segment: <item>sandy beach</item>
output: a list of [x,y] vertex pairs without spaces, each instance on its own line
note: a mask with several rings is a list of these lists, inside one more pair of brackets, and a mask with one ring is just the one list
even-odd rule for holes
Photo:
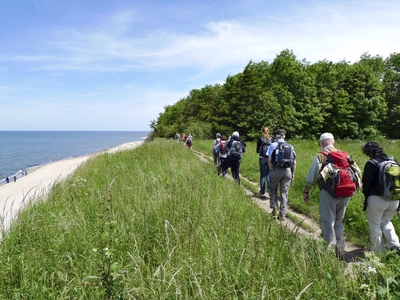
[[74,172],[74,170],[92,156],[107,152],[112,153],[133,149],[143,143],[142,141],[123,144],[98,153],[62,160],[46,164],[25,176],[18,178],[16,182],[10,180],[10,183],[0,186],[0,219],[2,228],[7,229],[20,210],[34,196],[38,196],[46,194],[56,182],[62,181],[69,175]]

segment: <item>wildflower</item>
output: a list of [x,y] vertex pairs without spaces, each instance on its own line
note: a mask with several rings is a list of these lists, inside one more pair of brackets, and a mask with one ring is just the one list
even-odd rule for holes
[[366,284],[362,284],[360,288],[361,289],[368,289],[369,286]]
[[377,273],[375,268],[370,266],[368,266],[367,272],[370,273],[375,273],[376,274]]
[[92,248],[93,252],[97,252],[97,248],[93,248],[93,250]]

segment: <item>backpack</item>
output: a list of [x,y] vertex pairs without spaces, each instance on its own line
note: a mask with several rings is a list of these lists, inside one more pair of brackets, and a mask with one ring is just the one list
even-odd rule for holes
[[331,195],[335,198],[343,198],[352,196],[358,187],[358,181],[356,173],[351,166],[354,162],[350,160],[347,152],[338,150],[339,151],[322,151],[318,152],[328,157],[326,161],[322,163],[320,173],[323,179],[321,183],[320,188],[325,190]]
[[259,155],[263,157],[267,157],[267,152],[269,147],[272,142],[271,138],[262,138],[261,141],[261,146],[259,151]]
[[369,160],[379,168],[379,190],[382,197],[386,200],[391,200],[395,201],[400,200],[400,167],[393,157],[390,157],[389,160],[384,160],[386,161],[379,162],[375,159]]
[[242,144],[241,141],[233,140],[231,147],[228,150],[228,157],[229,159],[238,161],[239,160],[242,158],[243,154]]
[[225,155],[227,152],[226,145],[226,141],[221,141],[220,143],[219,152],[220,154]]
[[190,138],[189,137],[186,141],[186,145],[189,147],[193,146],[192,145],[192,139]]
[[277,147],[276,148],[272,153],[272,155],[271,159],[274,165],[281,168],[288,168],[293,166],[295,161],[294,148],[289,144],[285,142],[279,142]]
[[219,154],[220,150],[220,143],[222,142],[220,142],[216,140],[215,139],[215,144],[213,150],[213,154],[215,154],[215,155]]

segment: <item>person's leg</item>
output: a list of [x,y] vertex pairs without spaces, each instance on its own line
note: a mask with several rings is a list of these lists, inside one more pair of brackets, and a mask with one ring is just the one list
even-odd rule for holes
[[268,161],[268,157],[266,158],[265,171],[265,175],[267,183],[267,188],[269,194],[270,191],[270,177],[269,175],[270,171]]
[[270,208],[275,209],[275,211],[278,207],[277,196],[277,190],[280,180],[278,168],[273,168],[270,172],[270,179],[271,183],[270,190]]
[[350,199],[349,197],[348,197],[340,199],[337,203],[336,208],[336,214],[334,228],[336,239],[336,244],[337,250],[340,254],[344,254],[345,252],[344,228],[343,221],[348,203]]
[[288,200],[288,196],[291,180],[291,172],[290,168],[281,168],[280,171],[281,173],[280,178],[280,199],[281,203],[280,206],[280,210],[279,214],[281,218],[286,216]]
[[388,201],[382,199],[378,196],[372,195],[368,197],[367,216],[370,230],[370,234],[371,250],[377,253],[377,252],[384,253],[384,245],[382,237],[382,233],[381,229],[382,219],[384,212],[388,207]]
[[240,164],[240,160],[238,161],[234,161],[232,159],[230,165],[232,173],[232,177],[240,184],[240,176],[239,172]]
[[386,241],[386,245],[388,249],[394,248],[399,249],[400,247],[399,239],[397,233],[396,235],[395,229],[391,221],[391,220],[396,213],[397,212],[397,208],[399,204],[399,201],[388,201],[389,206],[387,210],[385,210],[382,217],[381,230],[384,236]]
[[340,200],[334,198],[326,191],[322,189],[320,192],[319,201],[320,202],[319,207],[320,220],[322,232],[323,239],[327,242],[329,246],[336,246],[336,239],[334,227],[335,223],[336,213],[336,205]]
[[260,195],[263,197],[266,191],[266,169],[268,165],[268,158],[260,157],[259,156],[259,160],[260,178]]

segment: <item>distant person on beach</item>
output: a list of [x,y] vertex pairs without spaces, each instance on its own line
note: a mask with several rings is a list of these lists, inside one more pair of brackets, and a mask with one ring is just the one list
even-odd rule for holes
[[7,175],[6,182],[9,183],[9,177]]
[[14,182],[16,182],[17,178],[18,177],[14,176]]

